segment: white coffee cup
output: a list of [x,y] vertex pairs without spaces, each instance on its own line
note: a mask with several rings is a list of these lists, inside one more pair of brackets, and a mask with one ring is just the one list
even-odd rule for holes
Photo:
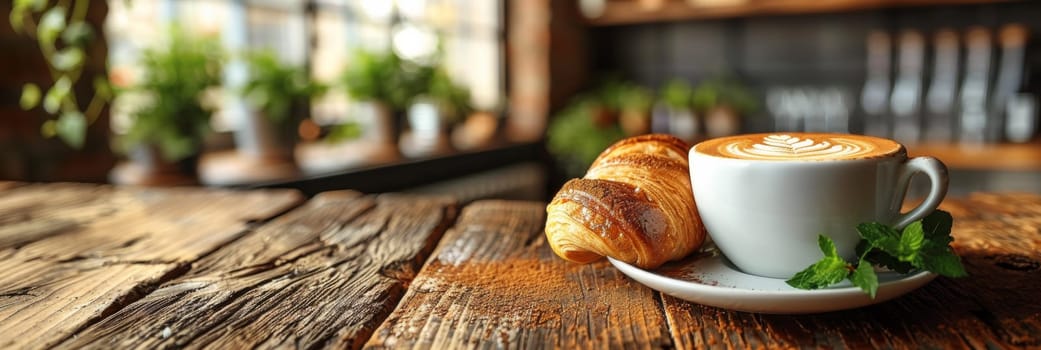
[[[879,222],[901,228],[931,213],[945,197],[948,183],[947,168],[933,157],[908,158],[904,147],[892,140],[856,135],[832,134],[788,133],[741,135],[710,140],[695,145],[689,152],[693,193],[701,219],[712,239],[724,255],[743,272],[773,278],[789,278],[823,257],[817,244],[819,234],[830,237],[843,257],[852,262],[855,258],[855,248],[860,238],[855,226],[864,222]],[[900,212],[911,176],[923,172],[930,180],[929,194],[920,205],[905,214]]]

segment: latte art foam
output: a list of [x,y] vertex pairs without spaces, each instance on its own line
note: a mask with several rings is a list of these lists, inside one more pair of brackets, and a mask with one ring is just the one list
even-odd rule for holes
[[696,146],[697,151],[705,154],[738,159],[769,160],[840,160],[873,158],[889,155],[901,150],[902,146],[891,140],[857,135],[797,133],[786,133],[784,134],[761,134],[736,136],[710,140]]
[[740,143],[732,143],[725,146],[728,153],[741,158],[782,158],[786,159],[795,158],[807,159],[824,158],[847,158],[865,154],[873,150],[873,145],[846,139],[822,140],[818,141],[810,138],[801,138],[788,135],[769,135],[760,142],[750,146]]

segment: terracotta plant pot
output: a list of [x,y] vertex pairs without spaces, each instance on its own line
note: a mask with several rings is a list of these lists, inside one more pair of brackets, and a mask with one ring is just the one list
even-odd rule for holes
[[590,107],[589,113],[594,125],[600,128],[608,127],[614,125],[617,121],[618,117],[618,113],[602,105],[595,105]]

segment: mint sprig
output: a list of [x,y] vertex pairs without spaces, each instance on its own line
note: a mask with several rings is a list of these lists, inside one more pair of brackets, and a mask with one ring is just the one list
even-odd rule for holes
[[901,231],[880,223],[862,223],[856,227],[861,239],[856,248],[859,259],[855,264],[848,262],[838,255],[833,240],[821,234],[818,239],[818,244],[824,255],[822,259],[785,281],[793,287],[803,289],[820,289],[847,279],[874,299],[877,292],[879,282],[873,266],[880,266],[904,274],[919,270],[925,270],[949,277],[963,277],[967,274],[959,258],[950,246],[953,239],[950,235],[953,220],[950,214],[941,210],[937,210],[926,217],[907,226]]
[[848,263],[843,258],[839,256],[833,241],[828,237],[821,235],[818,240],[819,247],[824,254],[824,258],[802,271],[798,273],[791,279],[786,281],[791,285],[804,289],[814,289],[823,288],[839,282],[848,277],[849,273]]

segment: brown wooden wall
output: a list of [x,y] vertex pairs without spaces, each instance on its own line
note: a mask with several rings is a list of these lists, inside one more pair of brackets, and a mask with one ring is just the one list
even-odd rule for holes
[[[107,111],[90,129],[84,149],[76,150],[55,139],[45,139],[40,132],[40,125],[49,117],[40,107],[26,112],[19,107],[22,86],[27,82],[33,82],[45,89],[49,87],[51,82],[48,70],[35,39],[13,31],[8,19],[11,8],[11,1],[0,1],[0,180],[57,181],[76,181],[103,182],[114,161],[108,142],[109,137]],[[87,20],[93,24],[96,31],[95,45],[88,50],[88,58],[81,81],[76,87],[78,98],[84,108],[91,95],[93,77],[105,72],[107,49],[101,30],[107,11],[106,1],[91,1]]]

